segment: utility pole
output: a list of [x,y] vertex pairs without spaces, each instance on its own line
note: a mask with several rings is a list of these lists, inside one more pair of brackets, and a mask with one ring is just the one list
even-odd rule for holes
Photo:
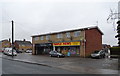
[[14,42],[14,21],[12,19],[11,23],[12,21],[12,59],[14,55],[13,54]]

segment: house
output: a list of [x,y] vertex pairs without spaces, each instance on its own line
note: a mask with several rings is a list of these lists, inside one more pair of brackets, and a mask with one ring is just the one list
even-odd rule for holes
[[5,40],[0,41],[0,48],[6,48],[11,47],[11,44],[10,40],[5,39]]
[[32,43],[30,41],[26,41],[25,38],[23,41],[19,40],[15,40],[14,45],[15,49],[22,51],[25,51],[29,49],[32,49]]
[[54,50],[55,50],[64,54],[67,55],[68,52],[70,52],[71,56],[75,56],[86,57],[90,56],[90,55],[93,51],[102,49],[102,36],[103,34],[101,30],[96,26],[92,27],[90,27],[75,29],[68,30],[57,32],[43,34],[37,35],[32,36],[33,51],[32,53],[33,55],[42,54],[48,54],[49,51]]
[[111,48],[111,46],[107,44],[102,44],[102,48],[104,49],[109,48]]

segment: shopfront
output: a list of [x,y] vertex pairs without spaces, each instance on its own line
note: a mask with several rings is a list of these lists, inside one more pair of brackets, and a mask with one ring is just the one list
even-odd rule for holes
[[53,48],[52,43],[42,43],[40,44],[35,44],[35,54],[38,54],[36,55],[41,54],[49,54],[49,53],[52,49]]
[[54,50],[55,50],[66,55],[67,56],[69,52],[70,54],[70,56],[80,56],[80,41],[76,41],[78,42],[63,42],[57,43],[53,43]]

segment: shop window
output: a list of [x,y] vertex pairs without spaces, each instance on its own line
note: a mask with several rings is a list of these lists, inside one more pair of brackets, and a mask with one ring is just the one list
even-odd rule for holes
[[44,40],[44,37],[42,36],[41,35],[40,40]]
[[57,38],[62,38],[62,34],[57,34]]
[[46,40],[49,40],[50,39],[50,35],[47,35],[46,38]]
[[74,33],[74,37],[76,37],[80,36],[80,31],[75,31]]
[[67,32],[66,35],[67,38],[70,38],[70,32]]

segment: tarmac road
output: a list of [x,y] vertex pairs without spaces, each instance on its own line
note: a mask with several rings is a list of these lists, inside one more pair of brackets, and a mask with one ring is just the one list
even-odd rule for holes
[[[33,63],[42,65],[46,65],[51,67],[54,68],[58,68],[62,70],[63,68],[66,72],[67,71],[69,70],[70,74],[72,73],[87,74],[118,74],[118,59],[106,59],[108,58],[102,59],[95,59],[87,58],[71,57],[59,58],[46,56],[38,55],[33,55],[26,53],[21,53],[23,54],[19,54],[13,58],[10,57],[12,56],[8,56],[3,54],[3,58],[2,56],[3,59],[8,59],[22,62]],[[4,62],[3,60],[3,64],[4,66]],[[46,72],[41,73],[43,74]],[[9,65],[8,62],[7,65]],[[57,73],[56,71],[57,75],[59,72]],[[60,74],[62,74],[61,72]],[[6,64],[6,61],[5,62]],[[70,72],[71,71],[73,72]]]
[[3,63],[2,67],[3,65],[2,72],[4,74],[81,74],[79,73],[70,71],[56,68],[46,66],[38,65],[31,64],[22,62],[13,61],[5,59],[2,59]]
[[1,59],[2,55],[0,52],[0,76],[1,76],[2,72],[2,57]]

